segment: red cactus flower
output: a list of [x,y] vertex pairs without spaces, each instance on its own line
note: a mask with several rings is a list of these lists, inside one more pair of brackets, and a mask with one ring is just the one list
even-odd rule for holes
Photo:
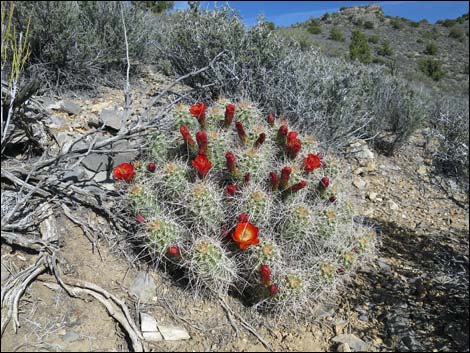
[[254,147],[255,149],[260,147],[265,141],[266,139],[266,135],[265,133],[261,133],[258,138],[254,144]]
[[236,171],[236,158],[233,154],[232,152],[228,151],[225,156],[226,158],[226,164],[227,168],[231,173],[235,173]]
[[331,195],[333,196],[330,196],[329,200],[331,203],[335,203],[337,201],[337,197],[335,195]]
[[251,175],[250,173],[246,173],[244,176],[244,181],[243,185],[245,186],[249,184],[251,179]]
[[175,257],[175,258],[180,257],[181,253],[179,247],[175,245],[168,248],[167,251],[170,256]]
[[245,213],[241,213],[238,217],[238,221],[241,222],[248,222],[248,215]]
[[156,169],[156,164],[154,162],[150,162],[147,166],[147,170],[151,172],[154,172]]
[[224,124],[225,128],[228,128],[231,124],[232,123],[235,111],[235,105],[231,104],[228,104],[226,107],[224,120]]
[[142,223],[146,221],[145,220],[144,216],[140,215],[142,214],[137,214],[136,216],[136,220],[138,223]]
[[234,195],[237,190],[237,185],[233,184],[231,184],[227,186],[225,190],[226,194],[230,196],[234,196]]
[[205,154],[200,151],[198,155],[192,162],[193,167],[197,170],[199,177],[203,178],[209,171],[211,169],[212,165]]
[[279,185],[279,179],[276,173],[272,172],[270,172],[270,181],[272,188],[273,191],[278,189]]
[[259,229],[255,226],[249,222],[240,222],[236,227],[232,237],[235,242],[237,242],[242,250],[247,248],[251,245],[258,245],[259,243],[258,232],[259,234]]
[[183,137],[183,138],[188,145],[192,147],[196,146],[195,145],[195,143],[191,136],[188,128],[186,125],[182,125],[180,128],[180,132]]
[[274,126],[275,118],[273,114],[271,112],[267,117],[267,121],[270,126]]
[[287,188],[291,172],[292,172],[292,169],[290,167],[286,166],[282,169],[281,174],[280,186],[281,190],[283,190]]
[[296,137],[298,133],[294,132],[290,132],[287,139],[287,146],[286,144],[287,152],[288,154],[291,159],[295,159],[300,151],[301,149],[301,141]]
[[273,284],[269,286],[269,290],[270,296],[274,296],[278,294],[279,292],[279,288],[277,284]]
[[266,265],[265,266],[264,264],[260,266],[260,270],[259,271],[262,283],[265,285],[269,285],[271,281],[271,272],[270,268]]
[[135,176],[135,172],[134,167],[132,164],[128,163],[123,163],[115,167],[113,174],[115,180],[124,181],[129,183],[133,180]]
[[235,124],[237,132],[239,137],[242,141],[244,143],[246,143],[248,138],[248,137],[245,131],[242,123],[238,121]]
[[311,172],[315,169],[320,168],[322,164],[321,165],[321,160],[317,155],[310,153],[310,155],[309,153],[305,159],[304,157],[303,164],[304,170],[307,172]]
[[324,177],[320,180],[319,184],[319,188],[322,190],[325,190],[329,185],[330,181],[328,177]]
[[208,145],[208,138],[206,132],[202,131],[198,131],[196,134],[196,140],[198,144],[199,149],[201,149],[206,153],[207,153]]
[[199,122],[201,127],[205,129],[206,113],[206,108],[207,108],[205,104],[198,102],[192,106],[189,110],[189,111]]

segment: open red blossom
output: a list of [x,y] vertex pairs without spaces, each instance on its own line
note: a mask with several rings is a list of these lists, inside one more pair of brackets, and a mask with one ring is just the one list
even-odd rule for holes
[[276,173],[272,172],[270,172],[270,181],[272,188],[273,191],[278,189],[279,185],[279,179]]
[[169,247],[167,251],[170,256],[175,257],[179,257],[181,253],[179,247],[175,245],[176,246],[173,246]]
[[246,143],[248,138],[248,137],[245,131],[242,123],[238,121],[235,124],[237,132],[239,137],[242,141],[244,143]]
[[228,170],[232,173],[234,173],[236,170],[236,158],[233,154],[232,152],[228,151],[225,156],[226,158],[226,165]]
[[206,153],[207,153],[208,145],[208,138],[206,132],[202,131],[198,131],[196,134],[196,140],[198,144],[199,149],[201,149]]
[[201,127],[205,129],[206,115],[206,108],[207,108],[205,104],[198,102],[192,106],[189,110],[192,115],[199,121]]
[[258,148],[264,143],[266,139],[266,135],[265,133],[261,133],[258,138],[255,142],[254,144],[254,148]]
[[180,128],[180,132],[183,137],[183,138],[185,141],[189,146],[194,147],[195,145],[195,143],[191,136],[191,135],[187,126],[186,125],[182,125]]
[[330,181],[328,177],[324,177],[320,180],[319,184],[319,188],[322,190],[325,190],[329,185]]
[[321,161],[321,159],[317,155],[310,153],[310,155],[309,153],[305,159],[304,157],[303,164],[304,170],[307,172],[311,172],[315,169],[320,168],[322,164]]
[[274,126],[275,118],[273,114],[271,112],[267,117],[267,121],[270,126]]
[[[287,142],[286,149],[287,147],[287,152],[289,156],[291,159],[295,159],[300,151],[301,149],[301,142],[298,138],[294,137],[290,138],[288,136]],[[295,136],[298,134],[296,133],[295,132],[296,135]],[[291,134],[290,132],[289,135]]]
[[234,195],[237,190],[237,185],[233,184],[231,184],[227,186],[225,190],[226,194],[230,196],[234,196]]
[[235,111],[235,105],[231,104],[228,104],[226,107],[224,120],[224,124],[225,128],[228,128],[231,124],[232,123]]
[[292,169],[290,167],[286,166],[282,169],[281,173],[280,188],[283,190],[287,188],[291,172],[292,172]]
[[279,288],[277,284],[273,284],[269,286],[269,292],[271,296],[274,296],[278,294],[279,292]]
[[135,176],[135,172],[134,167],[132,164],[128,163],[123,163],[117,166],[116,166],[113,172],[113,175],[115,180],[124,181],[129,183],[133,180]]
[[210,162],[205,154],[200,151],[198,155],[192,162],[193,167],[197,170],[199,176],[202,178],[208,173],[212,166],[211,162]]
[[238,217],[238,221],[241,222],[248,222],[248,215],[245,213],[241,213]]
[[239,222],[235,229],[235,230],[232,236],[232,239],[239,244],[241,250],[245,249],[251,245],[258,245],[259,243],[258,232],[259,234],[259,229],[255,226],[249,222]]
[[259,271],[262,283],[265,285],[269,285],[271,281],[271,272],[270,268],[266,265],[265,266],[264,264],[260,266],[260,270]]

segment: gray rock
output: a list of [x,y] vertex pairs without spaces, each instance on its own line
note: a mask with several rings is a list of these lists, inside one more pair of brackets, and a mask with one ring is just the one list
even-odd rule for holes
[[113,109],[103,109],[101,112],[100,118],[101,120],[105,125],[106,126],[116,130],[120,130],[122,123],[121,118],[122,120],[122,112],[120,112],[115,108]]
[[[73,132],[59,132],[56,134],[54,134],[55,137],[60,147],[61,145],[62,151],[63,151],[69,148],[71,144],[81,136],[80,134]],[[77,143],[76,143],[73,148],[74,150],[87,147],[86,143],[82,141],[81,141]]]
[[155,295],[156,293],[156,285],[152,277],[146,273],[140,272],[134,280],[129,290],[130,293],[134,295],[143,303],[150,303]]
[[182,340],[190,339],[191,338],[189,334],[184,328],[176,326],[168,326],[158,325],[158,328],[160,332],[164,339],[169,341]]
[[353,179],[353,185],[357,188],[361,190],[362,190],[368,187],[366,186],[368,185],[366,180],[360,177],[355,176]]
[[65,100],[61,102],[60,107],[61,110],[68,113],[68,114],[77,115],[80,113],[81,109],[81,107],[75,103],[69,100]]
[[90,117],[88,121],[88,126],[92,128],[99,128],[102,124],[102,123],[98,118],[94,117]]
[[67,343],[71,343],[80,339],[80,336],[75,331],[71,330],[70,330],[66,332],[66,334],[61,338]]
[[143,332],[142,334],[145,340],[151,342],[153,342],[162,341],[163,339],[162,335],[157,331],[153,332]]
[[157,325],[157,321],[150,315],[145,313],[141,313],[140,315],[141,323],[141,331],[144,332],[151,332],[158,331]]
[[89,170],[95,172],[107,171],[107,170],[111,169],[112,164],[112,160],[108,155],[101,153],[91,153],[83,159],[82,164]]
[[377,262],[381,270],[384,274],[389,275],[392,273],[391,268],[391,266],[385,261],[381,259],[378,259]]
[[365,342],[356,336],[352,334],[342,334],[337,336],[332,339],[334,342],[342,344],[346,344],[352,349],[357,352],[360,351],[367,351],[369,345]]
[[399,210],[400,207],[392,200],[389,200],[388,203],[388,207],[392,210]]
[[75,167],[74,169],[63,174],[62,181],[67,182],[67,181],[71,181],[78,182],[79,180],[83,180],[87,175],[85,169],[80,167]]
[[369,321],[368,316],[369,315],[363,314],[359,316],[359,320],[364,322],[368,322]]
[[45,119],[45,122],[49,128],[58,129],[64,127],[65,123],[66,124],[65,120],[59,117],[55,116],[52,115]]
[[347,343],[342,343],[344,344],[340,344],[337,349],[337,352],[351,352],[351,348],[350,347]]
[[59,102],[55,99],[51,97],[49,97],[43,96],[45,97],[41,97],[42,105],[46,111],[51,112],[54,110],[60,110],[60,102]]
[[367,195],[368,199],[372,201],[376,200],[378,195],[377,193],[373,192],[369,192]]

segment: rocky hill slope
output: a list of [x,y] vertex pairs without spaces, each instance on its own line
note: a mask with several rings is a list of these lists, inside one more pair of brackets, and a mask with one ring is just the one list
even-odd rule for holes
[[[385,64],[393,70],[398,69],[408,80],[421,82],[454,93],[468,94],[469,64],[469,25],[468,14],[452,20],[445,20],[432,24],[425,20],[414,22],[404,18],[386,16],[380,6],[375,5],[341,8],[339,12],[324,15],[320,18],[313,18],[308,21],[284,28],[276,29],[280,34],[298,40],[302,46],[315,46],[328,55],[344,57],[349,57],[349,48],[353,31],[358,30],[367,36],[372,55],[371,64]],[[436,82],[420,70],[420,62],[424,59],[437,60],[441,65],[443,77]],[[384,48],[384,41],[389,42],[389,48]]]

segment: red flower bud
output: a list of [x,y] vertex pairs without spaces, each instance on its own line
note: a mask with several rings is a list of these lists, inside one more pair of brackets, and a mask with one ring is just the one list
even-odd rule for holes
[[328,177],[324,177],[320,180],[319,184],[319,188],[322,190],[325,190],[329,185],[330,181]]
[[261,133],[258,138],[254,144],[254,148],[258,148],[264,143],[266,138],[266,134],[265,133]]
[[273,191],[278,189],[279,185],[279,179],[276,173],[272,172],[270,172],[270,180],[272,188]]
[[287,152],[289,156],[291,159],[295,159],[300,151],[301,149],[301,141],[295,136],[299,135],[295,132],[290,132],[287,138],[287,142],[286,146]]
[[237,185],[233,184],[229,185],[228,185],[225,190],[226,194],[230,196],[234,196],[235,193],[237,189]]
[[236,159],[232,152],[228,151],[225,156],[226,158],[226,165],[228,170],[232,173],[234,173],[236,170]]
[[271,281],[271,271],[267,265],[261,265],[260,268],[259,272],[260,274],[261,280],[264,285],[268,285]]
[[140,214],[137,214],[136,219],[136,220],[138,223],[142,223],[145,222],[145,218]]
[[156,164],[154,162],[150,162],[147,166],[147,170],[151,172],[154,172],[156,169]]
[[291,192],[293,193],[298,191],[306,187],[307,186],[307,182],[303,180],[298,183],[291,186]]
[[290,131],[292,132],[289,132],[287,136],[287,140],[288,142],[293,141],[296,139],[297,139],[298,133],[294,131]]
[[292,169],[289,167],[287,166],[282,169],[281,174],[280,186],[281,190],[283,190],[287,188],[291,172],[292,172]]
[[235,124],[237,132],[239,137],[242,141],[243,143],[247,143],[246,142],[248,138],[245,131],[242,123],[238,121]]
[[267,117],[267,121],[270,126],[274,126],[275,118],[273,114],[271,112]]
[[251,175],[250,173],[246,173],[244,177],[244,184],[245,186],[248,185],[251,179]]
[[274,296],[278,294],[279,292],[279,286],[278,288],[277,284],[273,284],[269,286],[269,290],[270,296]]
[[279,143],[283,145],[286,141],[286,137],[288,133],[288,127],[285,125],[281,125],[279,128],[277,135],[277,139]]
[[337,200],[336,196],[335,195],[331,195],[333,196],[330,196],[329,200],[331,203],[335,203]]
[[224,124],[225,128],[228,128],[231,124],[234,116],[235,110],[235,105],[232,104],[228,104],[226,107],[224,120]]
[[345,273],[345,268],[343,266],[339,266],[336,271],[337,274],[340,275]]
[[195,146],[195,143],[191,136],[188,128],[186,125],[182,125],[180,128],[180,132],[183,137],[183,138],[188,145],[192,147]]
[[207,153],[208,145],[208,140],[206,132],[202,131],[198,131],[196,134],[196,140],[198,144],[200,151],[201,149],[206,153]]
[[241,213],[238,218],[239,223],[244,223],[248,222],[248,215],[245,213]]
[[175,257],[179,257],[180,255],[180,251],[179,247],[175,245],[176,246],[173,246],[169,247],[167,251],[170,256]]

